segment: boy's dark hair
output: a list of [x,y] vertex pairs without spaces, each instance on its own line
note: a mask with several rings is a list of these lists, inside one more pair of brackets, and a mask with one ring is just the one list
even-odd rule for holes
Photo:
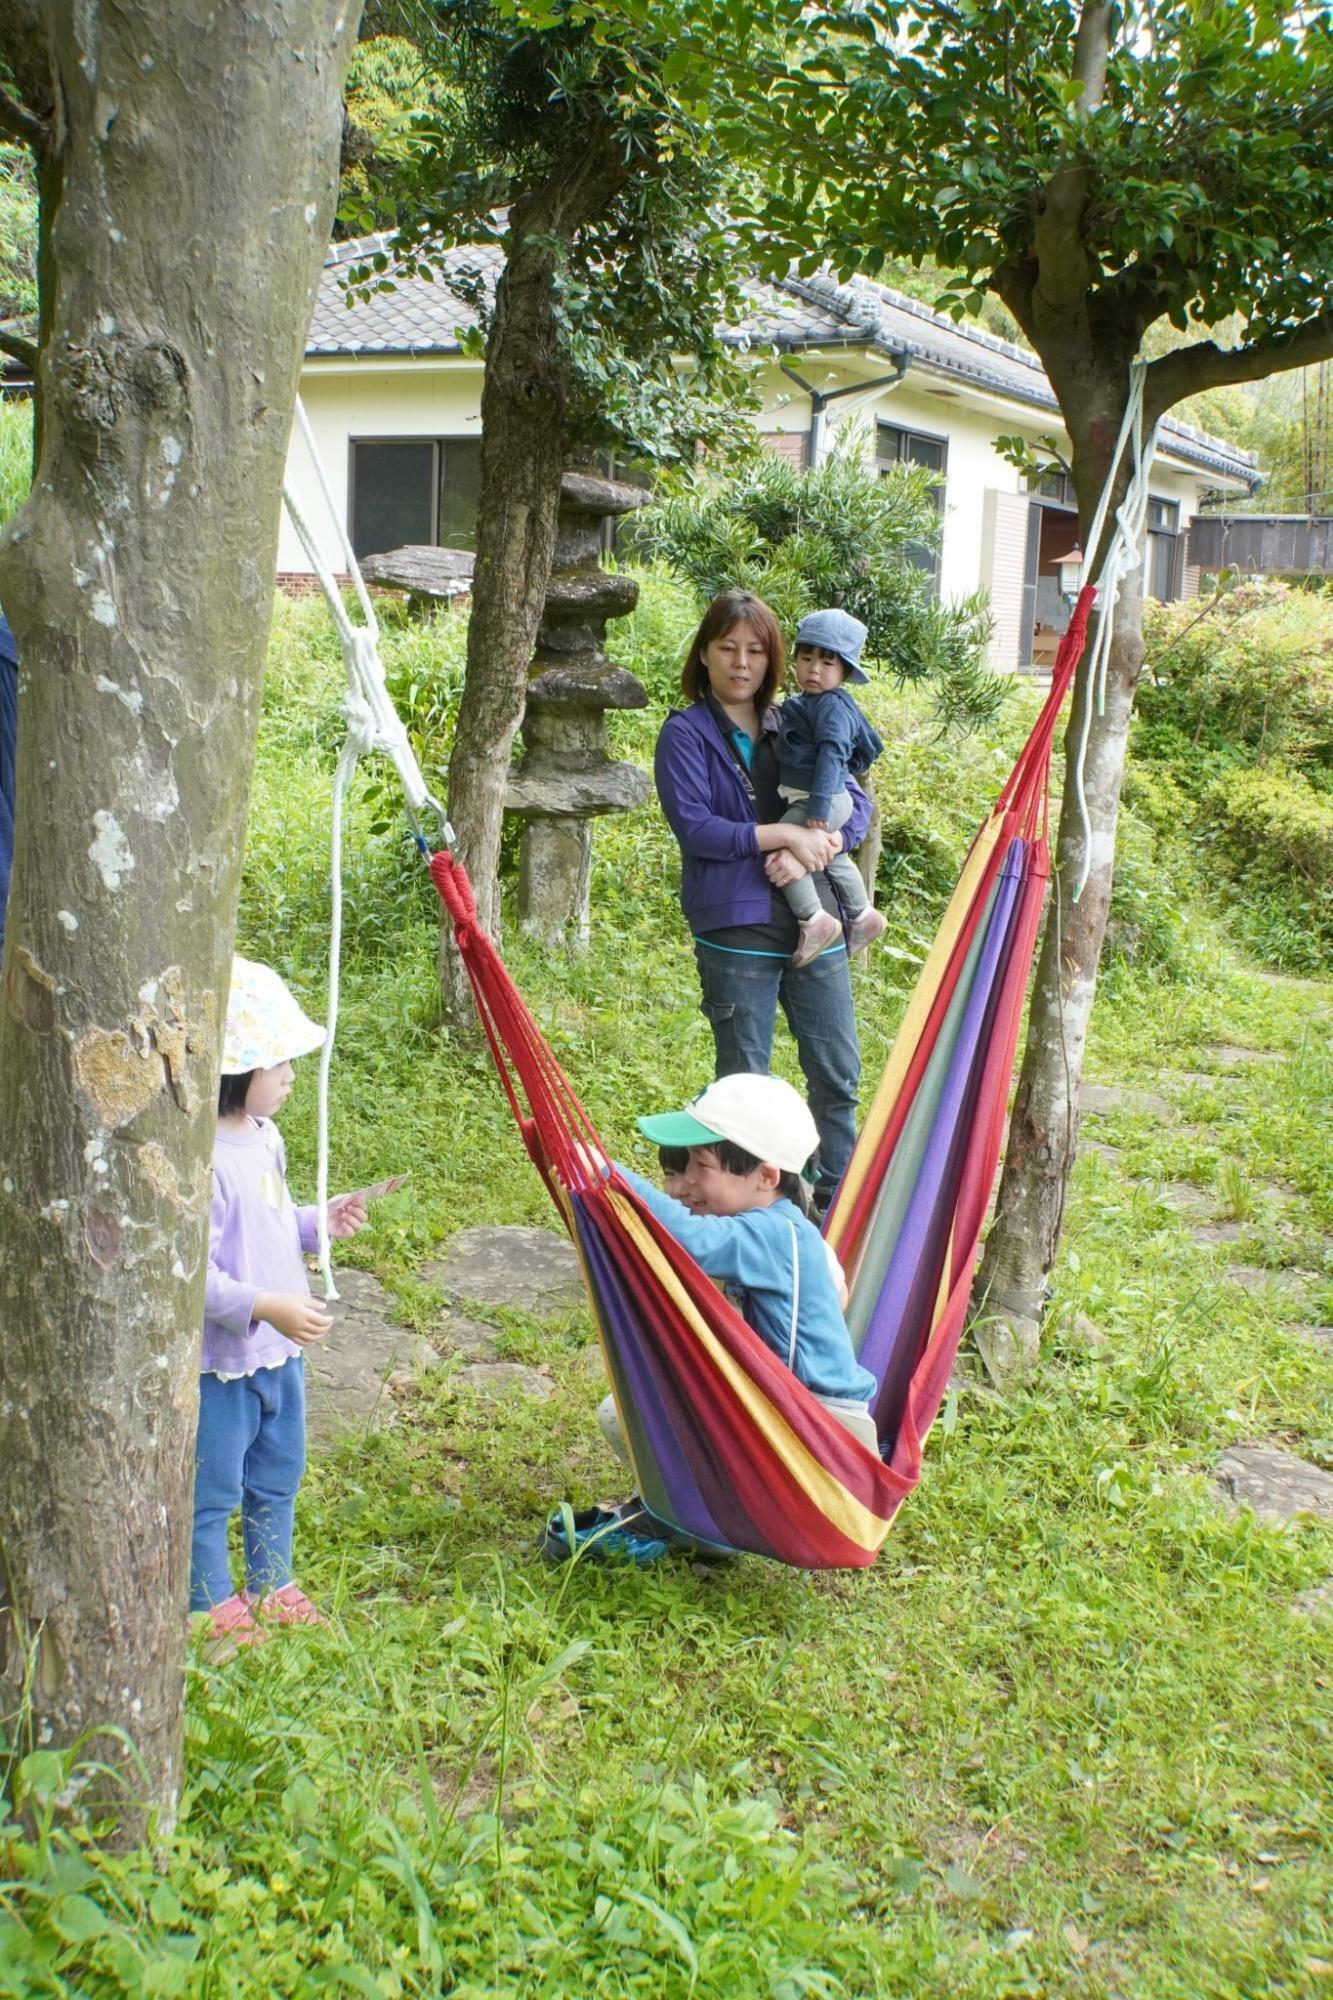
[[[729,1140],[720,1139],[710,1145],[722,1170],[743,1177],[751,1173],[762,1163],[759,1158]],[[781,1197],[790,1201],[809,1217],[811,1211],[810,1189],[800,1174],[780,1169],[778,1192]],[[689,1148],[659,1147],[659,1160],[663,1174],[681,1174],[687,1166]]]
[[244,1111],[246,1099],[250,1085],[256,1072],[252,1070],[238,1075],[222,1075],[220,1079],[218,1106],[218,1117],[230,1116]]

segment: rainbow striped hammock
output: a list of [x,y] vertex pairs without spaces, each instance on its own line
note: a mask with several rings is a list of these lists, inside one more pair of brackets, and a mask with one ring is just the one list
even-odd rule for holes
[[874,1457],[823,1409],[614,1172],[608,1181],[593,1173],[584,1150],[606,1151],[477,918],[467,875],[447,852],[434,856],[430,870],[448,910],[496,1066],[527,1145],[578,1250],[640,1493],[653,1515],[692,1536],[806,1569],[868,1566],[920,1474],[924,1442],[944,1395],[963,1323],[1002,1136],[1020,1020],[1049,873],[1049,764],[1057,712],[1079,661],[1094,589],[1083,590],[1055,663],[1050,694],[996,805],[977,835],[911,1000],[825,1228],[851,1280],[849,1323],[862,1361],[881,1382],[874,1409],[883,1457]]

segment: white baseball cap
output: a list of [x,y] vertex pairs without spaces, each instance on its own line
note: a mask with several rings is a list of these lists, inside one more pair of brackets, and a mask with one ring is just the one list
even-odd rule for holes
[[233,959],[221,1064],[222,1075],[243,1075],[255,1070],[272,1068],[319,1049],[325,1040],[325,1029],[307,1017],[281,977],[269,967],[238,955]]
[[706,1147],[727,1139],[761,1161],[798,1175],[819,1145],[818,1129],[804,1099],[789,1083],[767,1074],[737,1073],[716,1080],[681,1111],[639,1118],[639,1128],[649,1140],[660,1146],[679,1148]]

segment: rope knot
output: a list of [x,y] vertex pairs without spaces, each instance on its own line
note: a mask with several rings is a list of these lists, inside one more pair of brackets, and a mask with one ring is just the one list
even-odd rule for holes
[[430,863],[430,873],[440,896],[450,914],[461,946],[465,932],[470,938],[477,930],[477,912],[475,900],[465,869],[446,851],[433,856]]

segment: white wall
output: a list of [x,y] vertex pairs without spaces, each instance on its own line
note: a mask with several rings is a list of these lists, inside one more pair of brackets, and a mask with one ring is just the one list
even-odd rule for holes
[[[1021,433],[1033,443],[1048,434],[1069,448],[1055,422],[980,391],[961,392],[911,372],[898,387],[869,389],[838,399],[824,414],[822,449],[827,450],[844,424],[865,425],[871,453],[877,419],[949,441],[940,581],[942,597],[952,601],[985,586],[1008,602],[1014,584],[1009,572],[1017,542],[1015,505],[1003,505],[1000,496],[1022,496],[1021,475],[994,451],[996,435]],[[302,375],[302,394],[341,521],[346,522],[351,437],[479,437],[482,365],[476,361],[437,357],[424,361],[367,357],[308,361]],[[762,409],[755,422],[762,432],[809,436],[811,398],[769,362],[758,372]],[[294,430],[288,467],[299,503],[317,534],[325,560],[339,570],[344,563],[302,441]],[[837,355],[822,363],[801,355],[793,365],[820,390],[856,385],[892,371],[874,357]],[[1197,508],[1199,492],[1215,482],[1159,456],[1152,483],[1154,495],[1179,502],[1182,529]],[[304,572],[309,566],[284,512],[278,570]],[[1013,666],[1008,624],[992,653],[995,666]]]
[[[350,480],[349,440],[354,437],[480,437],[481,364],[432,356],[430,363],[365,359],[357,363],[307,361],[301,377],[301,394],[341,523],[346,527]],[[346,566],[302,436],[294,425],[288,461],[289,476],[302,512],[317,536],[322,556],[338,572]],[[307,572],[310,567],[284,508],[277,565],[280,572]]]

